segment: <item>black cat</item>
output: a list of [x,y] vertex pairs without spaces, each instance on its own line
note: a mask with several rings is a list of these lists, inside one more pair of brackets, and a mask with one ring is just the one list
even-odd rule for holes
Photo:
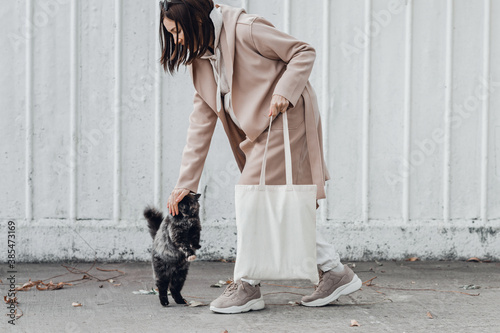
[[187,304],[186,300],[180,294],[187,276],[190,262],[195,259],[195,250],[201,247],[199,243],[200,237],[201,225],[199,217],[199,204],[198,199],[201,195],[189,193],[178,203],[179,214],[175,216],[169,215],[164,218],[162,212],[150,206],[145,208],[144,215],[147,220],[150,233],[153,239],[152,256],[152,264],[157,287],[158,287],[160,303],[165,307],[169,304],[167,293],[170,289],[171,295],[177,304]]

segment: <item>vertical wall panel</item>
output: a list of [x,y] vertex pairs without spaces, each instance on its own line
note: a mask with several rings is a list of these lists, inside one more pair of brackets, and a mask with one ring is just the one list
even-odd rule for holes
[[[108,200],[113,197],[113,186],[114,104],[113,94],[114,88],[113,56],[116,43],[113,32],[115,7],[113,1],[86,1],[81,3],[80,18],[81,24],[80,59],[81,69],[80,78],[78,123],[80,129],[78,135],[78,201],[77,214],[78,218],[91,219],[96,216],[105,219],[111,219],[113,215],[113,206]],[[103,34],[102,31],[106,31],[110,33]]]
[[[121,54],[122,64],[120,71],[128,74],[121,76],[122,82],[122,106],[120,110],[121,133],[120,154],[120,167],[122,172],[120,182],[120,193],[121,217],[125,219],[136,219],[142,217],[142,210],[147,197],[152,204],[153,197],[154,153],[154,121],[155,117],[154,112],[155,103],[154,90],[154,72],[156,65],[149,56],[156,50],[151,45],[158,40],[150,33],[153,29],[157,29],[157,19],[152,19],[157,10],[152,6],[146,6],[141,2],[128,0],[122,2],[122,34],[123,45]],[[128,24],[131,22],[138,22],[138,24]]]
[[[409,215],[411,219],[431,219],[442,215],[443,143],[444,126],[443,122],[445,106],[444,99],[446,64],[446,2],[426,1],[413,1],[414,10],[411,97],[410,151],[407,157],[410,166],[409,171],[410,188]],[[419,198],[426,198],[425,202]]]
[[490,85],[491,89],[489,94],[490,110],[489,127],[490,125],[489,140],[489,147],[488,184],[488,217],[498,224],[500,217],[500,126],[500,67],[496,59],[500,59],[500,27],[500,20],[493,19],[500,11],[500,1],[491,1],[491,14],[490,41],[491,45],[490,52],[491,65],[490,70]]
[[70,55],[71,35],[70,2],[54,7],[44,8],[41,1],[34,1],[35,26],[34,31],[34,56],[33,107],[34,148],[33,163],[33,206],[35,219],[52,218],[67,218],[70,213],[70,200],[71,195],[70,178],[74,164],[69,155],[72,144],[70,122],[72,110],[69,105],[71,92],[70,85]]
[[405,6],[396,14],[390,13],[388,9],[389,1],[373,1],[373,13],[378,13],[373,17],[372,32],[372,65],[370,85],[369,160],[369,201],[370,219],[401,218],[401,183],[388,181],[387,177],[380,177],[390,171],[396,172],[400,166],[403,149],[403,128],[404,60],[407,55],[404,53],[405,41]]
[[337,221],[352,220],[359,220],[361,216],[361,164],[362,160],[361,149],[362,128],[363,64],[363,59],[365,51],[362,32],[364,28],[363,12],[364,8],[364,1],[332,1],[331,6],[331,11],[330,52],[331,61],[330,68],[330,97],[334,103],[329,118],[329,123],[323,125],[329,132],[328,141],[323,143],[330,153],[327,165],[331,178],[327,193],[330,213],[329,217]]
[[475,88],[481,85],[479,78],[482,73],[483,61],[482,53],[483,29],[483,2],[479,3],[460,0],[454,2],[454,23],[453,60],[453,111],[451,127],[451,167],[450,202],[450,219],[476,219],[480,217],[481,152],[481,113],[482,103],[474,94]]
[[4,47],[0,48],[0,72],[0,97],[0,171],[2,175],[9,175],[2,178],[2,182],[0,194],[0,214],[5,217],[15,217],[24,218],[26,214],[26,201],[30,201],[26,196],[26,177],[28,167],[26,163],[26,127],[27,120],[26,115],[29,111],[27,109],[26,59],[27,45],[30,41],[26,36],[25,26],[27,11],[27,1],[11,1],[9,5],[0,7],[0,17],[4,18],[11,17],[12,20],[4,19],[0,20],[0,29],[4,32],[0,36],[0,42]]

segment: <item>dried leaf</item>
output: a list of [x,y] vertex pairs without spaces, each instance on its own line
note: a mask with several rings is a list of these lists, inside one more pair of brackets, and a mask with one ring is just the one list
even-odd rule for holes
[[375,259],[375,263],[379,266],[383,266],[383,264],[376,260]]
[[17,287],[16,286],[15,291],[28,291],[32,288],[30,287],[26,286],[28,287]]
[[[53,290],[62,289],[64,285],[73,285],[70,283],[60,282],[56,284],[55,284],[51,281],[47,284],[40,281],[40,283],[35,285],[38,290]],[[42,285],[44,286],[41,286]]]
[[466,260],[468,262],[481,262],[481,260],[476,257],[472,257]]
[[225,330],[221,333],[230,333],[226,330]]
[[17,303],[17,297],[9,298],[6,297],[8,296],[4,296],[4,299],[5,303],[9,304],[12,303]]
[[429,310],[427,313],[427,316],[431,319],[433,319],[433,316],[430,312]]
[[115,280],[111,279],[106,280],[111,283],[114,283],[114,281]]
[[204,306],[208,304],[201,303],[203,302],[195,301],[190,301],[188,306],[191,307],[195,307]]
[[16,291],[29,291],[31,288],[32,287],[37,285],[43,282],[40,280],[35,281],[31,281],[31,279],[28,280],[30,281],[26,283],[19,287],[15,288]]
[[357,321],[353,319],[352,321],[351,319],[351,322],[350,327],[354,327],[355,326],[359,327],[360,325]]
[[417,261],[421,260],[417,257],[413,257],[406,259],[406,261],[415,262],[413,261]]
[[83,305],[81,303],[73,302],[72,305],[74,307],[80,307]]
[[113,286],[120,286],[122,284],[120,283],[116,283],[118,284],[113,284]]
[[292,301],[290,301],[287,303],[293,306],[297,306],[301,304],[301,303],[294,301],[296,302]]

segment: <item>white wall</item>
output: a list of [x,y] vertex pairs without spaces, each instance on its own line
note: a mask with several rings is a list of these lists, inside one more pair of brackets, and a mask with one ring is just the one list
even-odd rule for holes
[[[318,226],[331,239],[344,259],[359,260],[408,257],[461,259],[473,256],[500,260],[500,62],[500,13],[500,1],[439,1],[369,0],[261,0],[219,2],[248,8],[248,12],[263,15],[278,27],[315,46],[318,57],[310,80],[317,91],[323,119],[327,162],[332,178],[318,215]],[[0,144],[0,219],[2,226],[0,259],[6,260],[7,220],[16,221],[16,252],[18,261],[94,260],[148,260],[151,241],[141,214],[145,204],[154,203],[166,209],[166,200],[176,181],[192,103],[193,87],[186,70],[172,77],[158,71],[157,1],[109,0],[7,0],[0,8],[0,71],[0,130],[2,137]],[[207,259],[234,257],[236,244],[233,197],[238,171],[221,125],[217,127],[199,190],[202,195],[203,243],[200,258]],[[371,26],[370,39],[362,31]]]

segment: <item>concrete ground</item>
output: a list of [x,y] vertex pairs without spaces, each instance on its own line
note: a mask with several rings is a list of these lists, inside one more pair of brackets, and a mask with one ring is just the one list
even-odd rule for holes
[[[224,315],[212,313],[207,306],[191,307],[173,304],[165,308],[160,305],[157,295],[135,295],[132,291],[149,290],[153,287],[152,269],[149,263],[96,263],[91,269],[92,263],[63,263],[81,270],[70,273],[60,264],[17,264],[16,284],[39,280],[51,279],[54,283],[81,279],[84,274],[92,278],[77,281],[58,290],[38,290],[34,287],[28,291],[18,291],[17,296],[18,306],[24,315],[15,321],[15,326],[9,325],[7,315],[0,322],[0,332],[218,332],[348,332],[500,332],[500,263],[425,261],[408,262],[384,261],[349,263],[364,283],[373,278],[371,286],[363,285],[361,290],[321,308],[311,308],[288,304],[300,300],[301,296],[313,292],[311,284],[306,281],[263,281],[262,286],[266,306],[265,310],[234,315]],[[209,286],[232,276],[233,263],[194,261],[182,293],[188,301],[197,301],[208,304],[224,290]],[[7,295],[9,284],[7,270],[3,264],[1,278],[3,282],[1,286],[2,295]],[[464,285],[473,285],[480,289],[463,290]],[[351,320],[356,320],[360,326],[350,328]],[[103,271],[95,268],[124,271],[123,275],[116,271]],[[72,306],[73,302],[82,303],[81,307]],[[2,310],[7,314],[8,310],[5,305]]]

